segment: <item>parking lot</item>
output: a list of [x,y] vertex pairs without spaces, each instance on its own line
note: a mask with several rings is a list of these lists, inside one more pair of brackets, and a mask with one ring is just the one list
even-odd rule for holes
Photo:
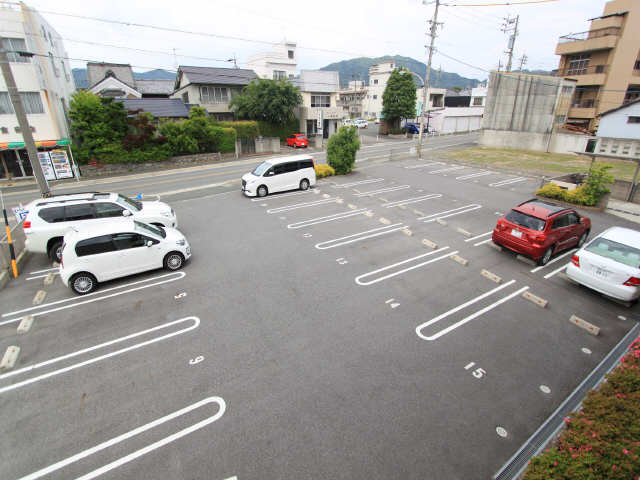
[[[567,281],[562,274],[573,250],[563,252],[542,268],[520,261],[512,253],[491,248],[491,232],[498,218],[513,206],[532,197],[540,179],[446,163],[434,153],[421,161],[408,154],[361,163],[351,175],[320,180],[314,189],[252,199],[243,197],[236,182],[223,191],[189,190],[167,197],[194,252],[191,261],[179,272],[156,271],[103,284],[95,293],[78,298],[58,280],[44,287],[45,276],[55,271],[44,256],[31,256],[21,277],[0,291],[0,350],[18,344],[22,349],[15,369],[0,373],[1,430],[0,478],[184,478],[194,479],[361,478],[491,478],[636,323],[630,318],[635,311]],[[596,212],[581,212],[592,218],[592,237],[612,225],[635,227],[623,219]],[[601,328],[597,337],[569,322],[573,314]],[[30,332],[18,335],[15,328],[25,315],[34,316]],[[522,296],[528,292],[549,302],[545,309]],[[47,293],[38,306],[32,301],[40,289]]]

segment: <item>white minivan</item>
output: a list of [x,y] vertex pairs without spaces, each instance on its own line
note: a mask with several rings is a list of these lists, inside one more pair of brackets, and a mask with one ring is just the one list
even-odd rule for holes
[[96,288],[98,283],[109,280],[163,267],[169,271],[179,270],[191,256],[191,249],[184,235],[176,229],[146,224],[132,219],[120,219],[107,223],[84,225],[82,229],[74,229],[65,234],[59,271],[62,281],[76,293],[82,295],[90,293]]
[[242,190],[245,195],[263,197],[271,193],[297,189],[306,190],[311,186],[316,185],[316,176],[314,166],[313,157],[309,155],[297,155],[267,160],[254,169],[251,173],[245,174],[242,178]]

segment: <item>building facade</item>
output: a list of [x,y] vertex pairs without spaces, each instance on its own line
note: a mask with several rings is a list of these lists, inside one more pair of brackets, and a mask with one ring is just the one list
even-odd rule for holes
[[275,46],[271,52],[259,53],[248,58],[247,64],[247,68],[252,70],[261,78],[278,80],[285,79],[290,79],[295,77],[297,68],[296,43],[284,41],[280,44]]
[[[67,115],[70,98],[75,89],[67,54],[60,36],[39,13],[23,4],[0,2],[0,36],[4,38],[4,47],[7,51],[9,62],[32,132],[40,151],[45,151],[57,146],[68,144],[69,132]],[[24,147],[23,140],[4,79],[0,75],[0,178],[33,176],[33,170]],[[16,51],[31,52],[33,56],[21,56]]]
[[637,99],[624,105],[610,110],[601,114],[597,134],[598,137],[605,137],[621,139],[630,139],[640,141],[640,99]]
[[334,71],[310,70],[301,70],[300,76],[290,81],[299,88],[303,99],[302,105],[296,108],[295,113],[299,121],[300,133],[304,133],[308,136],[320,136],[327,138],[337,131],[340,122],[345,115],[342,107],[338,105],[339,79],[339,73]]
[[258,77],[253,70],[243,69],[183,66],[178,68],[175,90],[169,98],[178,98],[188,105],[199,105],[209,112],[211,116],[220,121],[233,120],[236,116],[229,106],[231,99],[241,92],[242,88]]
[[368,91],[367,87],[364,86],[364,81],[349,81],[349,88],[340,89],[338,97],[338,105],[342,107],[346,118],[359,118],[364,117],[364,106]]
[[560,38],[555,53],[561,56],[557,75],[577,81],[577,86],[568,115],[567,122],[594,131],[597,127],[599,114],[640,97],[640,3],[636,0],[614,0],[606,3],[602,16],[590,20],[591,26],[589,31],[564,36]]

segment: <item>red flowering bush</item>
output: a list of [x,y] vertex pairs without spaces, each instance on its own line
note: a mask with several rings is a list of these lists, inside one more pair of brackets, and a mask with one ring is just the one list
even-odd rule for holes
[[522,480],[547,480],[551,479],[576,480],[601,480],[605,479],[640,480],[640,337],[632,343],[629,351],[618,366],[606,377],[607,381],[602,383],[599,389],[588,392],[580,411],[571,413],[565,420],[566,429],[560,436],[556,445],[531,461]]

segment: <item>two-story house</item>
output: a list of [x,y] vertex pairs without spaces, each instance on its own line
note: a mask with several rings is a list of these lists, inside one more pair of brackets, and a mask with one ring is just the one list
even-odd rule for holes
[[233,97],[241,92],[242,88],[258,77],[254,71],[247,69],[180,66],[177,74],[175,90],[169,98],[180,98],[185,104],[198,105],[207,110],[212,117],[219,121],[234,120],[234,113],[229,107],[229,103]]
[[343,108],[338,106],[339,80],[339,72],[333,71],[309,70],[301,70],[300,76],[290,81],[299,88],[303,99],[302,105],[296,108],[295,114],[299,121],[300,133],[304,133],[309,136],[320,135],[327,138],[338,130],[340,120],[345,116]]

